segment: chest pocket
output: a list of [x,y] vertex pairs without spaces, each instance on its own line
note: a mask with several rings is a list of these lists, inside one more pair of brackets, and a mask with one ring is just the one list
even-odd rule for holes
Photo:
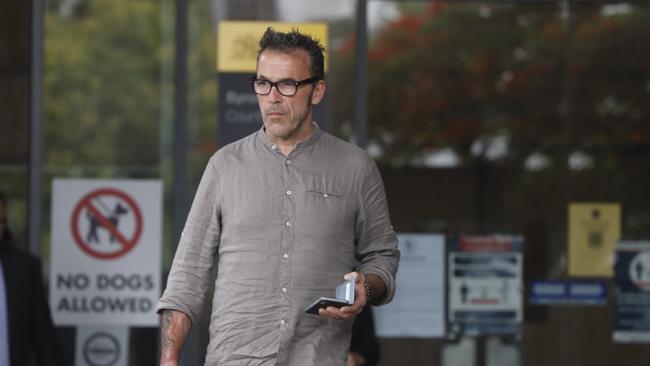
[[317,186],[312,186],[306,188],[303,194],[302,207],[298,207],[297,214],[297,219],[300,219],[308,230],[308,234],[318,240],[326,240],[329,242],[342,242],[347,241],[347,233],[351,224],[350,213],[350,198],[343,195],[341,190],[329,187],[325,188]]
[[307,194],[310,195],[315,195],[315,197],[321,198],[324,200],[341,200],[342,198],[341,194],[335,191],[326,190],[322,189],[314,189],[310,190],[307,190]]
[[321,218],[320,222],[330,225],[335,223],[339,224],[345,215],[346,204],[346,200],[339,190],[334,189],[314,188],[308,188],[305,193],[305,210],[309,211]]

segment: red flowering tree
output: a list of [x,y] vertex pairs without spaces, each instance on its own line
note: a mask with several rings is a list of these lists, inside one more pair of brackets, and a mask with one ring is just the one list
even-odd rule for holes
[[[434,3],[405,10],[400,18],[386,24],[372,34],[368,55],[369,78],[368,91],[369,139],[381,150],[380,160],[397,165],[417,161],[429,152],[450,147],[463,162],[483,158],[487,144],[476,144],[482,140],[498,137],[508,140],[507,152],[500,157],[500,161],[523,160],[533,152],[542,152],[550,156],[567,153],[567,145],[588,149],[595,144],[648,143],[648,126],[639,122],[649,120],[647,80],[650,51],[641,40],[650,37],[648,9],[639,7],[617,15],[606,15],[601,5],[586,5],[574,8],[572,17],[566,17],[566,10],[549,3],[487,6],[471,4],[444,5]],[[337,101],[345,100],[338,108],[353,108],[353,89],[335,87]],[[339,48],[337,57],[348,63],[347,76],[354,78],[351,63],[353,41]]]

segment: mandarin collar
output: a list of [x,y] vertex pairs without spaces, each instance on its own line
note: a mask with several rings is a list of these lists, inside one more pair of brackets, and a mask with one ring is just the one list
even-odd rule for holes
[[[305,139],[297,143],[293,150],[301,150],[307,147],[312,145],[319,139],[322,134],[322,131],[319,126],[316,122],[312,122],[314,129],[313,133]],[[271,141],[265,132],[265,128],[263,125],[257,133],[259,141],[260,141],[271,150],[277,150],[277,145]]]

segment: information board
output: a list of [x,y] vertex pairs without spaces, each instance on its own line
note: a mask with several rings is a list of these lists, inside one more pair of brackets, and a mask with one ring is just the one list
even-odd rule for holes
[[483,236],[457,235],[450,238],[450,251],[448,257],[448,293],[450,332],[457,336],[464,335],[475,336],[487,334],[500,335],[519,333],[523,317],[522,302],[522,256],[523,237],[518,235],[487,235]]
[[400,264],[396,282],[396,293],[392,303],[374,308],[376,331],[379,337],[441,337],[445,335],[444,309],[444,243],[445,237],[441,234],[399,234],[399,248],[401,252]]

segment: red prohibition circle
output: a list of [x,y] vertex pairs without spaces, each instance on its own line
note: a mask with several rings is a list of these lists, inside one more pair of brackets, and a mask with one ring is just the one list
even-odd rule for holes
[[[141,212],[135,201],[129,196],[123,192],[112,188],[103,188],[91,192],[84,196],[75,207],[71,219],[70,225],[74,240],[81,250],[92,257],[103,259],[114,259],[126,254],[135,247],[139,240],[142,232],[142,217]],[[130,239],[125,237],[104,217],[91,205],[91,200],[99,196],[116,196],[125,202],[129,206],[135,217],[135,231]],[[88,209],[95,218],[99,220],[101,225],[114,235],[123,246],[120,250],[110,253],[99,252],[95,250],[87,243],[83,239],[79,232],[79,226],[78,224],[81,213],[84,208]]]

